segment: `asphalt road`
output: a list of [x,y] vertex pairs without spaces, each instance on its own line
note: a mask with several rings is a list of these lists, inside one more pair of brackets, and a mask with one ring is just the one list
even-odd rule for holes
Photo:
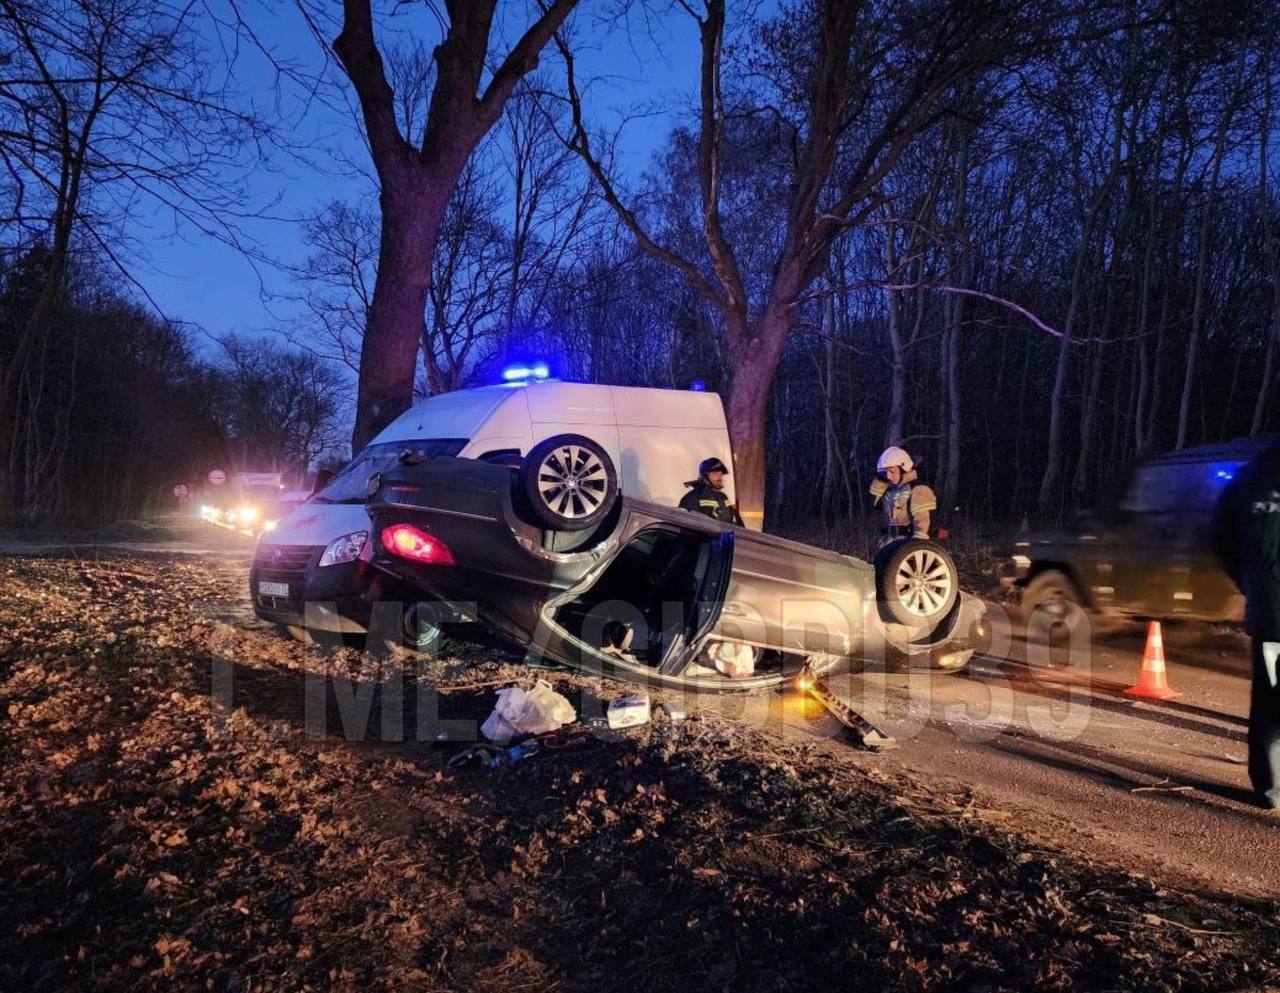
[[254,539],[245,534],[189,517],[171,516],[143,521],[133,521],[96,530],[30,531],[18,529],[0,529],[0,555],[25,555],[65,554],[93,557],[102,552],[133,552],[187,554],[243,554],[247,559],[254,547]]
[[[905,769],[935,788],[980,801],[983,816],[998,816],[1047,843],[1082,850],[1176,882],[1238,894],[1273,898],[1280,893],[1280,814],[1255,807],[1248,789],[1245,736],[1249,673],[1247,643],[1239,632],[1197,624],[1165,625],[1169,683],[1182,695],[1164,702],[1138,699],[1122,693],[1138,676],[1145,631],[1137,626],[1097,637],[1073,658],[1045,655],[997,622],[991,650],[958,676],[924,671],[872,671],[834,678],[832,689],[898,742],[894,751],[871,753],[849,747],[841,728],[815,701],[797,693],[720,697],[690,702],[786,735],[803,735],[828,749],[833,761],[856,762],[870,769]],[[248,556],[253,542],[242,535],[198,522],[173,519],[111,533],[31,537],[15,532],[0,533],[0,553],[96,555],[101,552],[138,551]]]
[[1163,628],[1169,683],[1181,696],[1165,701],[1139,699],[1122,692],[1138,677],[1145,631],[1137,627],[1098,638],[1070,664],[1056,658],[1044,665],[1043,651],[1014,638],[1006,651],[976,658],[966,674],[875,672],[835,678],[833,689],[899,743],[894,751],[870,754],[843,746],[834,724],[812,702],[789,698],[783,705],[784,733],[809,733],[826,739],[833,753],[872,767],[903,768],[945,790],[970,793],[1000,810],[1018,827],[1050,843],[1080,849],[1175,882],[1250,896],[1275,898],[1280,892],[1280,813],[1261,809],[1253,801],[1246,770],[1246,719],[1249,683],[1247,644],[1241,633],[1186,623]]

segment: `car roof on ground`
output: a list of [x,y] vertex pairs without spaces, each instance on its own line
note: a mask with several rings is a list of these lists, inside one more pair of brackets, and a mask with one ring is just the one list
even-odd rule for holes
[[1271,434],[1239,438],[1224,442],[1187,448],[1155,456],[1145,461],[1145,465],[1169,465],[1211,462],[1247,462],[1259,456],[1280,439],[1280,435]]

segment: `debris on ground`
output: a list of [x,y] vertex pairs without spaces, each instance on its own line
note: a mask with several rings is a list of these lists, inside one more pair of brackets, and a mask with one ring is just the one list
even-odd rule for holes
[[0,880],[0,989],[29,991],[468,990],[815,990],[857,987],[888,990],[1260,989],[1280,981],[1280,936],[1275,905],[1176,890],[1160,881],[1027,841],[971,797],[955,798],[900,775],[831,760],[831,753],[712,715],[581,733],[626,686],[559,672],[543,676],[586,720],[539,739],[538,751],[512,764],[450,766],[450,759],[472,745],[498,685],[533,685],[519,655],[475,649],[428,663],[290,643],[248,611],[244,560],[135,555],[121,558],[0,558]]
[[615,698],[609,702],[607,709],[608,726],[612,729],[619,730],[649,723],[651,716],[651,700],[646,694],[630,694]]
[[480,730],[486,739],[502,744],[522,735],[534,735],[553,731],[575,720],[577,715],[573,707],[565,697],[554,690],[548,682],[539,679],[528,692],[516,684],[499,690],[493,711]]

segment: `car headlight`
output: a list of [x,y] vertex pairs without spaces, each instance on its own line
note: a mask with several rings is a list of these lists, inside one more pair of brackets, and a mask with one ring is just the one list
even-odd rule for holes
[[258,511],[256,507],[250,506],[242,506],[238,513],[238,519],[242,524],[251,525],[258,519]]
[[358,558],[368,539],[368,531],[357,531],[345,535],[332,541],[326,548],[319,562],[320,567],[349,562]]

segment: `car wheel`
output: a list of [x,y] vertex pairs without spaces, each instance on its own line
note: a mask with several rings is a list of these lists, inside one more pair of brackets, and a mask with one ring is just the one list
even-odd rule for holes
[[615,467],[601,444],[581,435],[563,434],[549,438],[531,448],[519,471],[518,484],[525,508],[533,524],[556,531],[579,531],[593,527],[607,514],[617,496],[618,486]]
[[959,594],[958,575],[953,561],[945,549],[933,542],[921,539],[906,539],[885,547],[877,557],[877,590],[883,610],[890,620],[903,625],[918,626],[939,622],[952,610]]
[[442,625],[435,619],[435,612],[432,605],[413,603],[406,608],[402,621],[404,646],[413,652],[434,653],[438,652],[444,640]]
[[1039,573],[1029,581],[1022,594],[1022,612],[1028,640],[1043,644],[1065,644],[1089,621],[1075,583],[1064,571],[1052,569]]

